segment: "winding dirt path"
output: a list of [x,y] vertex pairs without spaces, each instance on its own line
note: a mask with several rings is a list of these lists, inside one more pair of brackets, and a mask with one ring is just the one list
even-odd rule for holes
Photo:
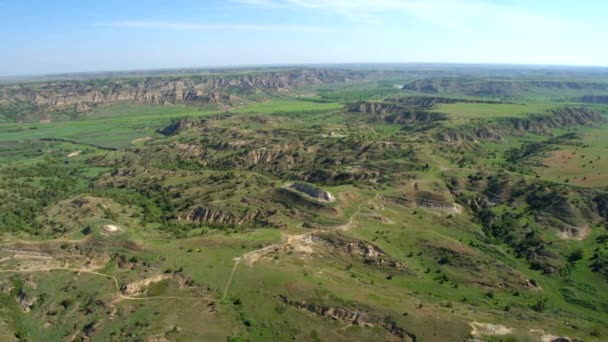
[[249,262],[250,266],[257,261],[261,257],[275,250],[283,248],[294,243],[302,240],[310,236],[324,232],[329,232],[350,229],[354,223],[354,219],[361,211],[364,206],[369,204],[377,199],[381,194],[378,192],[374,198],[363,202],[359,205],[357,209],[349,218],[348,223],[338,226],[324,229],[320,229],[297,235],[287,235],[286,239],[280,243],[274,244],[246,253],[238,258]]
[[[284,235],[281,242],[263,247],[259,249],[248,252],[236,258],[232,269],[225,286],[221,300],[226,298],[239,265],[243,261],[247,261],[250,267],[262,257],[272,252],[306,239],[310,236],[324,232],[329,232],[341,230],[347,230],[351,228],[355,221],[355,217],[360,213],[364,206],[369,204],[377,199],[382,194],[379,192],[371,199],[360,203],[356,210],[349,218],[347,223],[335,227],[312,231],[297,235]],[[129,300],[139,300],[171,299],[180,300],[207,301],[213,302],[219,300],[214,298],[204,297],[150,296],[152,297],[133,297],[122,294],[119,282],[115,276],[86,269],[63,267],[40,267],[42,268],[15,270],[0,270],[0,273],[23,273],[46,272],[59,270],[90,274],[103,277],[112,280],[115,286],[118,299]]]
[[297,235],[287,235],[278,243],[269,245],[259,249],[248,252],[234,259],[235,263],[224,289],[223,300],[227,295],[237,269],[241,261],[247,261],[250,267],[262,257],[274,251],[279,250],[293,244],[303,240],[313,235],[321,233],[350,229],[354,223],[354,218],[360,213],[364,206],[378,199],[382,192],[378,192],[372,199],[360,203],[356,210],[349,218],[348,222],[342,225],[330,228],[312,231]]

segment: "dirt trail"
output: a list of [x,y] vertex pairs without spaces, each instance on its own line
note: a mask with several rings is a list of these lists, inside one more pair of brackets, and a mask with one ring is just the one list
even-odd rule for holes
[[222,298],[223,299],[227,298],[226,297],[233,278],[239,264],[242,259],[242,257],[238,257],[237,259],[236,257],[235,263],[230,274],[227,282],[225,286],[224,291]]
[[131,144],[136,144],[136,143],[145,141],[150,140],[153,138],[149,136],[146,136],[146,137],[135,139],[131,141]]
[[[281,242],[264,247],[244,254],[234,259],[235,262],[224,288],[222,299],[226,298],[236,272],[241,261],[247,261],[251,267],[259,259],[269,253],[286,247],[302,241],[312,235],[327,232],[350,229],[354,223],[354,218],[360,213],[364,206],[369,204],[377,199],[382,193],[377,193],[374,198],[363,202],[358,206],[356,211],[349,217],[348,222],[342,225],[325,229],[312,231],[297,235],[284,235]],[[128,296],[123,294],[118,280],[115,276],[85,269],[80,268],[58,267],[39,267],[39,268],[16,270],[0,270],[0,273],[22,273],[45,272],[56,270],[61,270],[82,273],[86,273],[111,279],[115,285],[117,298],[127,300],[144,300],[165,299],[188,300],[211,301],[218,301],[218,299],[203,297],[182,297],[164,296],[136,297]],[[78,242],[75,240],[65,240],[68,241]]]
[[240,257],[247,261],[251,265],[261,257],[274,250],[283,248],[306,239],[310,236],[321,233],[350,229],[354,223],[354,218],[360,213],[364,206],[369,204],[377,199],[381,195],[378,193],[374,198],[363,202],[359,205],[357,209],[349,218],[348,222],[345,224],[331,228],[316,230],[297,235],[291,235],[287,236],[286,241],[264,247],[247,253]]
[[259,249],[251,251],[235,258],[235,263],[224,290],[223,299],[227,296],[230,287],[235,273],[241,261],[247,261],[250,267],[262,257],[274,251],[282,249],[288,246],[302,241],[313,235],[321,233],[350,229],[354,223],[354,218],[360,213],[364,206],[369,204],[377,199],[382,194],[379,192],[371,199],[363,202],[358,206],[356,211],[350,216],[348,222],[342,225],[330,228],[312,231],[297,235],[285,235],[281,242],[269,245]]

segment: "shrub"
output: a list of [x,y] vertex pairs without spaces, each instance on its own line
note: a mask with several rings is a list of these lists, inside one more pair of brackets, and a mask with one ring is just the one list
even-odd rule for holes
[[579,249],[573,252],[568,255],[567,260],[570,262],[575,262],[580,260],[583,259],[583,253],[582,249]]

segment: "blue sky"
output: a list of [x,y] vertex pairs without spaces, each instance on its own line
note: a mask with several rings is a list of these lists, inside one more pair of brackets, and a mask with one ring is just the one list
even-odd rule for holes
[[0,0],[0,75],[12,75],[113,70],[270,64],[376,62],[526,63],[535,64],[589,65],[608,65],[608,46],[606,42],[608,3],[604,0],[277,0],[183,0],[179,1],[133,0],[76,1],[72,0]]

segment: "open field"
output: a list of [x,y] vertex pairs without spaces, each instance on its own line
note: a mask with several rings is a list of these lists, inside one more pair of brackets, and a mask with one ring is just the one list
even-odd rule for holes
[[340,109],[343,105],[339,103],[329,102],[331,103],[317,102],[310,100],[276,100],[253,104],[238,108],[232,111],[235,113],[252,113],[275,114],[299,113],[316,112],[325,112],[331,110]]
[[217,113],[217,110],[198,109],[184,106],[174,106],[152,105],[140,107],[135,105],[124,104],[101,107],[90,113],[86,119],[64,122],[40,123],[14,123],[0,124],[0,141],[9,142],[21,142],[38,139],[67,139],[77,143],[96,145],[109,148],[123,148],[129,146],[133,140],[153,134],[156,130],[165,126],[173,119],[184,117],[195,117]]
[[543,177],[558,182],[567,182],[580,186],[591,187],[604,186],[608,185],[608,160],[606,152],[608,152],[608,137],[606,127],[601,128],[587,129],[579,131],[581,138],[576,141],[581,144],[578,146],[557,146],[555,150],[547,153],[547,156],[540,160],[543,165],[534,169]]
[[533,103],[513,104],[507,103],[495,104],[473,103],[457,103],[453,104],[443,104],[438,106],[437,111],[448,114],[450,118],[455,120],[464,119],[490,118],[511,117],[524,117],[531,114],[541,114],[550,109],[558,107],[554,104],[548,103]]

